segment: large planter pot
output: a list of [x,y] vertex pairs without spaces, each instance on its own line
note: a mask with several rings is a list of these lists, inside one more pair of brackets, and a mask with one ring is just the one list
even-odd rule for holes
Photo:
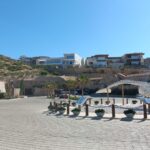
[[58,111],[60,115],[63,115],[65,111],[66,110],[60,110]]
[[124,113],[125,114],[127,118],[133,118],[136,113],[133,109],[127,109],[129,110],[125,110]]
[[105,105],[109,105],[110,103],[110,101],[108,99],[105,103],[107,104]]
[[135,114],[131,113],[127,113],[129,114],[125,114],[127,118],[133,118]]
[[95,101],[94,104],[97,105],[99,104],[99,101]]
[[137,102],[138,101],[134,100],[133,99],[132,104],[136,104]]
[[96,113],[97,117],[98,117],[102,118],[104,115],[104,113],[102,112],[98,112]]
[[80,113],[80,111],[73,111],[73,115],[76,116],[78,116]]
[[57,112],[58,111],[60,115],[64,114],[64,113],[66,109],[67,108],[62,107],[58,107],[60,108],[57,108]]
[[74,108],[72,111],[72,112],[74,116],[78,116],[80,113],[81,109],[77,108]]
[[76,106],[76,103],[74,102],[72,102],[72,106]]
[[57,109],[53,106],[48,106],[49,113],[50,112],[55,112],[56,110]]

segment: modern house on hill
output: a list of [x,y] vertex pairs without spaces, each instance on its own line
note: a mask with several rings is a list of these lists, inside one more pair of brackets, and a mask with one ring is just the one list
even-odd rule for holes
[[106,54],[102,54],[104,55],[95,55],[87,58],[86,61],[86,65],[89,67],[103,67],[101,68],[106,67],[108,66],[108,55]]
[[45,64],[46,60],[50,57],[44,56],[30,57],[25,56],[21,56],[19,60],[24,63],[28,65],[37,65],[37,60],[39,60],[39,62],[38,63],[42,65],[43,64]]
[[111,68],[123,68],[124,67],[124,63],[122,57],[109,57],[108,60],[108,66]]
[[125,64],[125,65],[134,66],[144,65],[144,58],[143,57],[144,53],[128,53],[130,54],[125,54],[123,57]]
[[79,55],[74,53],[69,53],[71,54],[64,54],[64,57],[60,57],[46,58],[40,58],[36,60],[36,65],[48,65],[55,66],[66,67],[70,66],[73,67],[78,66],[76,67],[81,67],[82,63],[82,59]]
[[84,62],[84,60],[82,57],[75,53],[67,53],[62,57],[46,57],[48,56],[31,57],[21,56],[20,59],[23,63],[30,65],[46,65],[60,67],[64,68],[69,67],[79,67],[84,66],[98,68],[108,68],[106,67],[113,68],[122,68],[126,66],[130,67],[135,66],[140,66],[138,67],[144,66],[150,68],[150,64],[148,59],[143,59],[144,53],[129,53],[119,57],[109,57],[109,55],[107,54],[100,54],[89,57],[86,58]]
[[144,53],[131,53],[127,54],[123,55],[125,56],[119,57],[109,57],[109,55],[108,54],[102,55],[95,55],[87,58],[86,61],[86,66],[91,67],[104,68],[108,67],[113,68],[122,68],[126,65],[127,66],[143,66],[144,64],[144,59],[143,57]]

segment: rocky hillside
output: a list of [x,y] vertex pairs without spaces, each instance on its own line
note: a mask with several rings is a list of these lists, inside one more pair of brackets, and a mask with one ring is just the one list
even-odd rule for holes
[[34,69],[30,66],[23,64],[20,62],[5,56],[1,55],[0,56],[0,77],[1,79],[5,78],[3,79],[10,78],[20,78],[28,76],[34,76],[39,74],[41,70],[39,69]]
[[[95,79],[95,85],[99,86],[96,78],[101,78],[100,83],[107,84],[109,85],[110,84],[116,81],[123,79],[130,79],[130,77],[133,81],[135,79],[137,80],[143,80],[143,78],[147,80],[145,81],[150,81],[150,74],[146,75],[144,74],[150,73],[150,70],[146,69],[128,68],[121,69],[101,68],[89,68],[85,67],[79,68],[58,68],[50,66],[34,66],[34,68],[30,66],[26,65],[21,62],[2,55],[0,55],[0,79],[13,79],[32,78],[41,76],[45,77],[54,76],[60,77],[64,76],[73,77],[77,77],[83,74],[90,78]],[[143,74],[145,75],[140,75],[139,77],[139,74]]]

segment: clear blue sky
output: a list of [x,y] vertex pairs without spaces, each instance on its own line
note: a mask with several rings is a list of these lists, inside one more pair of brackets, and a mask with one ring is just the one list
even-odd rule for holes
[[113,56],[119,56],[125,53],[132,52],[144,52],[146,57],[150,57],[150,0],[0,0],[0,53],[17,59],[20,55],[35,56],[41,55],[54,56],[61,56],[65,53],[75,52],[84,57],[90,56],[96,54],[105,54],[107,53]]

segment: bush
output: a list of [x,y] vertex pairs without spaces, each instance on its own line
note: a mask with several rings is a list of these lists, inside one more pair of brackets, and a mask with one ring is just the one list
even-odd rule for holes
[[82,111],[78,108],[75,108],[71,111],[74,112],[79,112]]
[[108,106],[110,103],[110,101],[108,100],[105,102]]
[[96,106],[97,105],[99,104],[99,101],[96,101],[94,102]]
[[53,112],[57,110],[56,109],[54,106],[50,106],[49,104],[48,109],[48,110]]
[[40,74],[41,76],[45,76],[49,74],[48,73],[47,71],[41,71]]
[[132,100],[132,104],[136,104],[137,102],[137,100]]
[[81,110],[78,108],[74,108],[72,111],[72,113],[75,115],[73,116],[78,116]]
[[63,105],[62,103],[63,107],[67,107],[67,103],[63,103]]
[[105,110],[103,109],[97,109],[96,108],[95,113],[105,113]]
[[60,111],[65,111],[67,109],[63,107],[58,107],[57,110]]
[[76,102],[72,102],[72,106],[76,106]]
[[124,113],[125,114],[135,114],[136,112],[132,109],[127,109],[129,110],[125,110]]
[[80,98],[76,96],[69,96],[69,99],[72,100],[78,100]]

